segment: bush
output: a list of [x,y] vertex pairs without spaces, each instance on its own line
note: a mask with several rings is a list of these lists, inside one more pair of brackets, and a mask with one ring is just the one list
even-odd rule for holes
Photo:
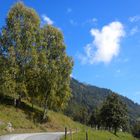
[[140,138],[140,122],[136,123],[138,124],[135,124],[132,130],[132,133],[134,137]]

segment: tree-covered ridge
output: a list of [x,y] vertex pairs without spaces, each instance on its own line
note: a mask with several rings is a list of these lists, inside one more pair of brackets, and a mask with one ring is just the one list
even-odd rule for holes
[[[72,93],[73,97],[71,99],[68,107],[65,112],[66,114],[71,116],[72,117],[76,120],[80,119],[83,120],[83,118],[80,118],[81,114],[89,114],[95,109],[97,108],[95,107],[100,107],[107,96],[113,93],[111,90],[103,88],[101,88],[94,86],[82,83],[73,78],[71,80],[71,85]],[[136,119],[140,117],[140,105],[139,105],[126,97],[119,95],[121,99],[127,106],[128,110],[129,118],[131,121],[135,121]],[[88,119],[88,117],[85,118]],[[86,115],[88,116],[90,115]]]

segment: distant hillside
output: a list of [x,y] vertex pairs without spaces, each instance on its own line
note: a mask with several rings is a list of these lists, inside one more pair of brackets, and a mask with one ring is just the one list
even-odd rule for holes
[[[71,81],[71,87],[73,96],[71,100],[70,101],[69,105],[65,112],[68,115],[74,118],[78,110],[80,110],[81,107],[83,107],[85,108],[90,112],[96,107],[102,104],[102,103],[107,96],[112,93],[112,91],[108,89],[96,87],[97,86],[88,85],[80,82],[72,78]],[[131,119],[131,120],[135,120],[140,117],[140,105],[139,105],[126,97],[120,95],[120,97],[126,104],[128,108],[129,115]]]

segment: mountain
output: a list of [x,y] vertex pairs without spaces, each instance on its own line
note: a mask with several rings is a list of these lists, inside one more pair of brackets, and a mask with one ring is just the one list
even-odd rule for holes
[[[72,97],[66,110],[65,109],[65,114],[72,117],[74,120],[78,120],[80,115],[78,117],[78,113],[83,110],[86,110],[87,112],[87,117],[89,117],[89,114],[93,111],[94,107],[95,109],[98,105],[99,107],[108,95],[113,93],[114,92],[109,89],[96,87],[96,86],[85,84],[80,82],[73,78],[71,78],[71,83]],[[131,100],[126,97],[119,95],[122,101],[126,103],[128,110],[130,120],[134,121],[140,117],[140,105],[136,103],[135,103]]]

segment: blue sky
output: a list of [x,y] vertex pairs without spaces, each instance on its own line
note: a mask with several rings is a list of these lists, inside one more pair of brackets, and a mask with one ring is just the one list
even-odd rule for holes
[[[140,1],[138,0],[60,0],[62,1],[54,0],[24,0],[24,3],[28,6],[34,8],[37,12],[41,19],[42,24],[46,23],[48,24],[52,24],[57,27],[63,32],[68,54],[73,57],[74,61],[74,66],[72,76],[82,82],[94,85],[111,89],[116,92],[130,98],[136,102],[140,103]],[[5,19],[9,9],[17,0],[1,0],[0,9],[0,28],[5,24]]]

